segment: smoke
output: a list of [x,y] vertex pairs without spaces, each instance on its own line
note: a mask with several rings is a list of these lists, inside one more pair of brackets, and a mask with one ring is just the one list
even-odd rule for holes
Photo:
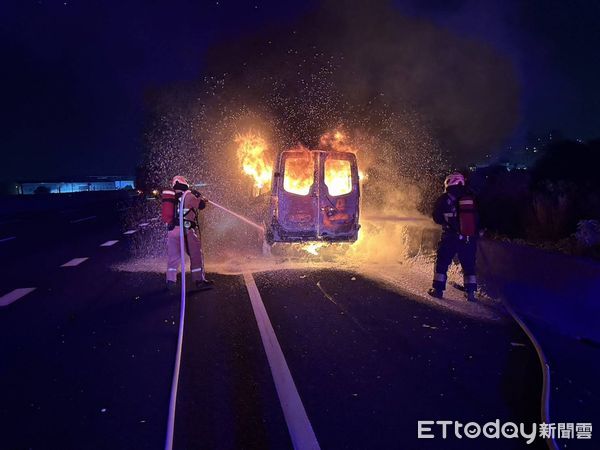
[[[414,214],[440,192],[439,178],[448,170],[476,159],[503,141],[517,121],[518,85],[510,62],[486,44],[463,38],[425,21],[403,16],[388,1],[326,0],[304,17],[291,24],[274,24],[266,29],[218,44],[207,53],[205,75],[194,82],[163,87],[147,95],[148,115],[146,166],[149,180],[154,186],[163,185],[177,172],[208,184],[205,190],[209,195],[259,221],[261,205],[249,202],[251,183],[242,173],[236,150],[235,136],[250,130],[257,131],[269,143],[268,156],[273,161],[278,152],[301,144],[309,148],[317,148],[321,135],[335,129],[343,129],[357,154],[361,171],[366,172],[368,180],[363,187],[363,213],[374,215]],[[382,255],[380,244],[403,240],[402,253],[408,250],[406,224],[365,220],[361,234],[372,239],[359,241],[354,248],[365,254]],[[214,234],[228,241],[236,225],[229,219],[218,216],[219,228]],[[390,261],[399,253],[399,248],[387,244]],[[251,240],[256,240],[252,232],[248,232]]]
[[295,25],[266,31],[239,42],[229,42],[213,49],[207,58],[207,66],[215,78],[226,74],[223,81],[237,92],[238,99],[250,103],[268,101],[270,109],[283,121],[290,138],[309,144],[325,130],[341,122],[372,130],[383,131],[389,121],[404,123],[419,132],[430,132],[453,160],[460,162],[468,161],[502,141],[513,128],[518,114],[518,83],[511,63],[486,44],[460,37],[424,21],[404,17],[387,2],[363,2],[355,0],[324,1],[319,9]]
[[[232,132],[253,125],[272,138],[273,151],[301,143],[312,148],[324,132],[340,126],[369,136],[381,146],[374,152],[375,160],[386,161],[405,176],[421,177],[423,172],[436,173],[445,170],[443,160],[456,167],[474,160],[502,142],[514,127],[518,114],[518,85],[511,63],[486,44],[457,36],[428,22],[403,16],[388,1],[366,2],[355,0],[328,0],[296,23],[272,26],[251,36],[238,37],[213,47],[206,56],[206,72],[204,78],[192,83],[166,87],[148,96],[152,120],[149,127],[148,142],[152,154],[148,161],[163,161],[165,151],[169,156],[169,167],[152,167],[153,175],[165,178],[164,172],[187,168],[191,162],[201,178],[206,179],[217,173],[221,177],[220,165],[230,163],[223,153],[231,153]],[[219,152],[216,168],[209,163],[197,164],[197,158],[209,160]]]

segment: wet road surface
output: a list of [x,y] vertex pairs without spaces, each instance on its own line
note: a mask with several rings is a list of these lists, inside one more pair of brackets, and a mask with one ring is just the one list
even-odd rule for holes
[[[266,350],[244,275],[212,275],[217,285],[213,291],[188,294],[181,373],[175,424],[175,449],[293,448],[288,419],[302,409],[322,449],[544,448],[542,444],[526,445],[522,440],[417,439],[417,420],[434,420],[539,422],[541,373],[535,350],[517,324],[510,320],[489,321],[470,318],[417,301],[352,271],[303,269],[251,273],[268,320],[294,386],[276,386],[271,350]],[[136,242],[156,238],[159,225],[142,214],[126,225],[99,214],[97,218],[69,224],[78,230],[21,252],[18,239],[1,244],[3,273],[0,294],[8,304],[0,308],[0,422],[2,426],[1,448],[163,449],[179,317],[179,296],[165,293],[162,274],[154,272],[121,272],[113,269],[115,264],[135,257]],[[301,404],[281,404],[282,389],[296,391]]]

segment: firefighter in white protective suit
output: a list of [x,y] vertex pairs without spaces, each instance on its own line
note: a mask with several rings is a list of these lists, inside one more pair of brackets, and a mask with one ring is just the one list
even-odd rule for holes
[[168,291],[176,291],[177,274],[181,260],[179,213],[181,200],[185,197],[183,208],[183,229],[185,249],[190,258],[191,277],[197,289],[202,290],[213,288],[213,282],[207,280],[204,267],[204,260],[199,225],[199,211],[205,208],[208,202],[197,190],[190,190],[190,186],[185,177],[177,175],[173,179],[171,185],[172,189],[163,191],[161,196],[162,204],[162,209],[161,213],[163,222],[167,225],[168,232],[167,237],[167,251],[168,257],[166,279],[166,283]]

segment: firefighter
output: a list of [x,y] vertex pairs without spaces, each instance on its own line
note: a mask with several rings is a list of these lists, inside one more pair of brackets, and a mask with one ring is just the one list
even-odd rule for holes
[[427,292],[433,297],[442,298],[446,285],[448,267],[456,254],[462,267],[464,279],[464,292],[468,301],[475,301],[475,293],[477,289],[477,282],[475,269],[477,242],[477,214],[474,196],[465,186],[465,177],[459,173],[454,173],[447,176],[444,183],[445,191],[436,202],[433,213],[433,220],[443,228],[437,251],[434,276],[432,288]]
[[185,196],[185,203],[183,209],[184,239],[186,251],[190,258],[190,267],[192,279],[197,289],[201,290],[210,289],[213,285],[212,281],[206,279],[199,226],[199,210],[206,208],[207,200],[196,190],[190,190],[188,181],[182,176],[175,176],[171,182],[172,190],[166,190],[162,192],[162,219],[167,225],[168,232],[167,239],[167,248],[168,258],[166,278],[168,291],[176,291],[177,274],[181,260],[179,214],[179,203],[183,197],[184,192],[189,191]]

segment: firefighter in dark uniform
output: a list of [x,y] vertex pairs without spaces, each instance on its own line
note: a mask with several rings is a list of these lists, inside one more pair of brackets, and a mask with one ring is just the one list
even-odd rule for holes
[[477,216],[473,194],[465,186],[465,177],[459,173],[454,173],[445,178],[445,191],[436,202],[433,213],[433,220],[442,227],[442,234],[438,246],[435,267],[435,271],[432,288],[428,291],[429,295],[441,299],[446,286],[447,270],[455,255],[457,255],[461,265],[464,277],[464,287],[465,295],[468,301],[475,301],[475,293],[477,289],[477,283],[475,267],[477,244]]

